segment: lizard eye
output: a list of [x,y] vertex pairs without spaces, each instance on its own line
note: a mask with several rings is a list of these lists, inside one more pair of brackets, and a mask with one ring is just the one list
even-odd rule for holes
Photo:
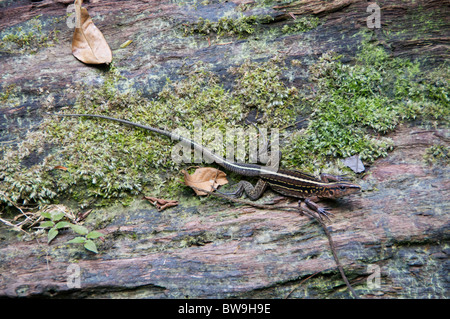
[[341,190],[345,190],[346,188],[346,186],[341,185],[340,188]]

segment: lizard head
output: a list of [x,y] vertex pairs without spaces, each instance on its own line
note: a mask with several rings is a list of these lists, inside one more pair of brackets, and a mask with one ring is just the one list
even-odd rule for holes
[[338,182],[336,183],[330,183],[330,184],[324,191],[320,196],[320,197],[325,198],[332,198],[330,199],[338,198],[352,194],[359,193],[361,189],[359,185],[346,182]]

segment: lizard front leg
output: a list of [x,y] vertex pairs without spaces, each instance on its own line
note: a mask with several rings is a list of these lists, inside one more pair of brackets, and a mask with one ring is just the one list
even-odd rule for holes
[[321,207],[314,202],[315,200],[319,200],[318,199],[317,197],[312,197],[310,198],[306,198],[304,201],[307,206],[307,207],[311,209],[319,214],[319,216],[323,216],[327,218],[328,219],[329,219],[331,218],[329,217],[334,215],[325,208]]

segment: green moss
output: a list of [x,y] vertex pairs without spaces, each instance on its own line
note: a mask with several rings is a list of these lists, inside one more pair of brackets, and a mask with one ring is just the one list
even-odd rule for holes
[[430,73],[422,72],[419,63],[403,59],[390,57],[383,47],[379,46],[365,38],[361,46],[354,65],[347,65],[339,62],[339,57],[332,53],[324,54],[320,60],[310,68],[311,79],[315,82],[317,92],[305,101],[306,107],[312,114],[307,128],[299,134],[294,134],[283,154],[286,166],[302,167],[311,171],[322,169],[331,158],[346,157],[357,154],[366,162],[372,162],[377,158],[385,156],[392,147],[392,141],[382,136],[391,131],[402,121],[417,119],[430,124],[448,123],[449,110],[448,69],[441,67]]
[[429,8],[425,9],[422,5],[418,5],[415,9],[410,12],[405,24],[414,30],[415,35],[413,39],[423,39],[426,34],[434,37],[436,30],[440,30],[448,25],[444,18],[439,18],[439,16],[445,16],[437,9],[432,10]]
[[[26,138],[17,148],[4,147],[4,157],[0,161],[0,184],[6,195],[18,204],[34,203],[45,204],[53,201],[66,200],[75,201],[81,206],[110,204],[117,201],[127,204],[130,198],[144,191],[166,198],[176,197],[183,188],[179,171],[183,166],[171,160],[173,142],[166,138],[140,129],[132,129],[114,122],[96,119],[47,117],[43,121],[40,129],[28,134]],[[176,82],[168,81],[155,100],[143,99],[138,91],[119,92],[118,85],[122,79],[113,67],[103,78],[103,85],[95,89],[86,87],[80,88],[77,102],[68,108],[70,113],[86,113],[103,114],[170,130],[185,128],[189,133],[195,129],[194,121],[201,120],[203,131],[219,129],[224,135],[226,130],[247,126],[243,119],[251,112],[257,111],[268,126],[279,126],[294,119],[292,110],[297,99],[295,90],[284,85],[281,80],[281,70],[279,61],[272,60],[261,63],[246,63],[229,71],[236,76],[235,90],[227,90],[219,83],[219,79],[200,64],[184,74],[184,78]],[[64,166],[67,170],[53,169],[58,166]],[[6,197],[0,196],[0,201],[7,203]],[[28,161],[36,164],[27,166]]]
[[[257,33],[263,30],[262,25],[273,21],[272,17],[268,15],[256,16],[258,15],[253,15],[245,16],[243,15],[238,18],[232,18],[224,17],[215,22],[200,17],[196,23],[187,23],[183,25],[183,31],[185,36],[197,34],[206,36],[215,35],[222,37],[238,36],[240,38],[244,38]],[[281,32],[287,34],[305,32],[317,27],[319,23],[319,19],[316,17],[301,17],[288,24],[286,24],[282,27]],[[280,29],[272,28],[272,32],[279,34]]]
[[293,87],[289,88],[285,86],[281,80],[281,75],[282,69],[278,66],[281,62],[279,58],[274,58],[265,63],[255,63],[247,62],[238,67],[230,69],[232,73],[239,75],[236,86],[234,88],[234,93],[240,97],[239,99],[247,109],[256,109],[260,116],[259,121],[268,127],[278,127],[283,126],[290,122],[295,116],[295,107],[299,101],[297,88]]
[[215,234],[214,234],[207,232],[201,232],[197,234],[188,234],[186,235],[181,237],[180,242],[180,248],[182,248],[194,246],[202,246],[208,243],[212,242],[217,239]]
[[449,148],[447,146],[443,145],[434,145],[432,146],[426,150],[426,152],[424,156],[424,160],[429,164],[437,164],[445,166],[449,164],[450,162]]
[[0,109],[4,108],[5,109],[17,107],[20,103],[20,89],[17,85],[13,84],[9,84],[11,85],[6,85],[1,88],[0,93]]
[[254,15],[246,16],[242,16],[236,19],[224,17],[215,22],[200,17],[197,22],[190,24],[185,24],[183,32],[185,36],[196,34],[207,35],[230,36],[246,37],[256,32],[261,23],[267,23],[273,19],[269,16],[258,16]]
[[288,24],[285,24],[282,29],[283,34],[284,33],[299,33],[308,31],[313,29],[317,27],[319,23],[319,18],[315,17],[302,17],[295,19],[292,23]]
[[[41,20],[41,14],[31,19],[21,26],[15,27],[10,31],[1,32],[0,37],[0,49],[10,53],[23,53],[25,52],[33,54],[37,52],[39,48],[51,46],[55,43],[59,42],[57,35],[60,32],[55,28],[48,32],[43,31],[43,24]],[[59,19],[53,19],[52,24],[59,22]]]

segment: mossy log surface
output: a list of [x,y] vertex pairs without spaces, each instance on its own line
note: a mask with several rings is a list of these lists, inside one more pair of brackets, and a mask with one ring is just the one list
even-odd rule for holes
[[[326,236],[319,224],[305,216],[278,210],[266,211],[213,198],[205,200],[191,199],[192,192],[186,188],[181,194],[180,205],[160,212],[140,195],[134,197],[124,206],[118,203],[93,209],[84,223],[105,235],[97,241],[98,255],[86,250],[82,246],[65,243],[76,235],[65,229],[48,245],[45,236],[28,237],[0,223],[0,297],[132,298],[352,298],[337,270]],[[301,91],[314,87],[309,78],[308,68],[330,49],[342,56],[341,62],[352,64],[361,41],[358,33],[367,28],[367,1],[351,0],[333,1],[305,0],[261,6],[247,1],[209,1],[195,6],[188,1],[111,1],[84,2],[98,28],[102,31],[113,52],[114,66],[122,77],[118,90],[138,89],[145,98],[153,98],[162,90],[167,80],[176,81],[180,78],[179,70],[200,61],[209,65],[224,87],[232,89],[233,77],[227,74],[228,67],[240,65],[249,59],[253,61],[266,60],[281,53],[287,61],[300,60],[297,70],[283,72],[283,80]],[[431,128],[416,120],[400,124],[386,135],[393,141],[393,150],[366,167],[366,172],[359,181],[364,191],[359,195],[323,203],[331,208],[335,216],[327,223],[346,274],[358,295],[363,298],[449,298],[449,199],[450,189],[448,159],[443,163],[429,160],[429,148],[434,145],[448,146],[448,123],[438,123]],[[81,64],[71,54],[72,30],[66,24],[67,1],[7,1],[0,2],[0,28],[2,37],[38,16],[42,24],[42,34],[57,33],[58,41],[40,36],[40,30],[29,44],[10,43],[0,48],[1,89],[0,120],[0,142],[4,144],[18,143],[40,124],[49,104],[54,112],[76,103],[79,85],[94,87],[102,83],[105,69]],[[375,37],[391,56],[421,61],[422,68],[432,68],[448,61],[449,25],[449,1],[378,1],[381,9],[381,29],[373,31]],[[292,22],[292,14],[299,17],[312,15],[319,18],[319,27],[300,33],[272,33],[269,38],[235,36],[231,38],[200,35],[183,36],[181,29],[202,17],[215,22],[225,14],[240,13],[272,16],[272,21],[261,23],[266,31]],[[70,265],[79,266],[81,287],[70,286]],[[43,159],[39,156],[29,156],[27,165],[32,166]],[[2,205],[0,217],[10,220],[11,216]],[[379,270],[379,285],[371,285],[373,275]]]

